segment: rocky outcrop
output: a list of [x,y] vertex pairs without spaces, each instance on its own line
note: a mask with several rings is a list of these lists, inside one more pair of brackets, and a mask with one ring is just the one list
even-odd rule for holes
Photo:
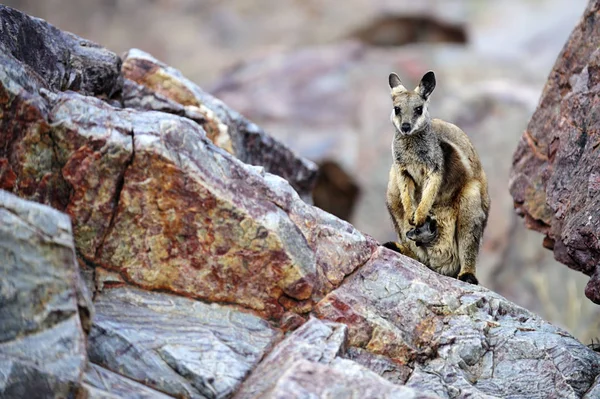
[[[564,332],[488,290],[439,275],[417,263],[385,249],[347,223],[304,202],[288,181],[259,167],[246,164],[228,151],[220,134],[227,131],[234,155],[239,155],[226,117],[213,119],[192,87],[192,105],[178,96],[189,92],[173,88],[184,79],[146,54],[130,51],[125,62],[123,89],[112,96],[54,89],[11,54],[0,53],[0,107],[3,128],[0,132],[0,186],[26,199],[44,202],[64,211],[71,219],[74,239],[70,238],[69,222],[66,215],[0,191],[0,266],[4,268],[0,288],[0,316],[12,322],[0,328],[0,392],[21,397],[40,386],[50,395],[101,397],[329,397],[402,398],[534,396],[579,398],[595,392],[600,368],[600,356]],[[93,312],[77,269],[75,255],[93,295]],[[123,106],[135,89],[149,103]],[[146,79],[132,79],[144,66],[153,71]]]
[[177,397],[201,398],[206,397],[229,397],[269,350],[274,343],[281,339],[281,332],[270,327],[268,323],[256,316],[214,304],[206,304],[186,298],[124,287],[104,290],[96,296],[94,303],[96,313],[88,344],[90,361],[167,394]]
[[[29,199],[47,203],[72,216],[76,243],[81,258],[91,264],[117,271],[129,282],[148,289],[160,289],[217,302],[238,304],[278,320],[287,309],[301,309],[307,313],[314,302],[340,283],[343,277],[368,260],[375,243],[347,224],[306,204],[285,180],[243,163],[213,145],[199,124],[190,119],[166,113],[115,107],[100,99],[73,92],[49,91],[31,77],[10,54],[2,54],[6,72],[1,78],[0,96],[5,98],[3,112],[12,114],[4,120],[0,140],[10,144],[0,150],[1,177],[2,187]],[[288,153],[267,150],[269,157],[277,156],[285,165],[293,166]],[[127,70],[134,70],[131,54],[124,64]],[[234,119],[224,106],[219,105],[231,124]],[[150,82],[163,82],[158,78],[168,73],[159,71]],[[166,79],[165,87],[178,87],[173,81]],[[199,102],[195,108],[208,110]],[[194,96],[202,93],[195,87]]]
[[592,0],[559,56],[546,84],[537,109],[524,133],[514,154],[510,190],[517,208],[529,228],[539,231],[545,235],[544,246],[553,250],[556,259],[572,268],[580,271],[591,277],[585,291],[587,297],[600,305],[600,226],[598,215],[600,207],[600,176],[598,172],[600,162],[597,153],[599,143],[598,128],[600,121],[594,110],[598,104],[600,25],[599,17],[600,3]]
[[[35,80],[53,90],[74,90],[89,95],[109,97],[120,88],[120,72],[121,60],[117,55],[94,43],[76,36],[70,33],[61,31],[43,20],[30,17],[14,9],[2,6],[0,10],[0,49],[5,55],[9,55],[20,62],[22,67],[26,68],[28,73],[27,78]],[[4,68],[3,73],[12,73]]]
[[89,328],[90,298],[81,279],[75,258],[74,244],[68,217],[49,207],[24,201],[0,189],[0,321],[0,397],[71,397],[80,389],[81,377],[87,364],[85,329]]
[[443,397],[453,397],[457,393],[474,397],[583,397],[600,370],[600,356],[579,343],[564,331],[549,324],[530,312],[481,287],[461,283],[432,273],[422,265],[382,248],[359,270],[344,282],[342,286],[323,299],[316,307],[318,317],[347,324],[349,345],[389,358],[393,363],[408,366],[413,370],[405,385],[423,391],[431,391]]
[[129,51],[125,56],[122,70],[125,81],[121,100],[124,107],[147,110],[157,110],[184,116],[195,121],[201,125],[211,141],[247,164],[263,166],[267,172],[276,174],[286,179],[306,202],[311,202],[311,193],[316,176],[316,165],[304,158],[298,158],[292,151],[265,133],[261,128],[249,121],[217,99],[205,92],[175,69],[162,63],[146,53],[135,49]]
[[319,397],[399,398],[438,398],[434,395],[420,394],[417,390],[393,384],[357,363],[340,357],[344,355],[346,342],[347,328],[344,324],[319,321],[318,319],[311,319],[280,343],[261,363],[244,383],[234,397],[235,399],[256,398]]

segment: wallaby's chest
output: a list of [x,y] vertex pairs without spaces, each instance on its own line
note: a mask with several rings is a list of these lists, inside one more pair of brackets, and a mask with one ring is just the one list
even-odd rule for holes
[[433,171],[441,169],[443,160],[438,143],[417,142],[400,142],[394,143],[394,156],[396,165],[403,171],[409,175],[418,187],[422,187],[428,177]]

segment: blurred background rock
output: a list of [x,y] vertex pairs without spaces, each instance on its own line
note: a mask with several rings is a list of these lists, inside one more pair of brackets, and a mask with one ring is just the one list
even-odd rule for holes
[[415,86],[424,72],[434,70],[439,81],[430,106],[432,115],[453,122],[467,132],[481,156],[489,180],[492,208],[477,271],[482,284],[561,326],[586,343],[599,335],[600,309],[582,295],[587,278],[555,262],[551,252],[542,248],[542,235],[527,230],[515,214],[507,186],[513,151],[535,108],[549,72],[567,38],[585,8],[586,0],[505,0],[499,1],[461,0],[347,0],[343,2],[308,0],[10,0],[3,2],[120,53],[136,46],[178,69],[300,153],[320,164],[322,173],[314,193],[315,204],[343,218],[382,242],[395,238],[384,202],[387,177],[391,161],[390,145],[393,131],[388,117],[391,109],[387,83],[388,72],[396,71],[407,86]]

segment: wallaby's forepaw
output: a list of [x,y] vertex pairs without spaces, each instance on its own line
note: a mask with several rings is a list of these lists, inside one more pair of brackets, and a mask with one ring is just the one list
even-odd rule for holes
[[403,253],[402,252],[399,246],[396,242],[391,241],[389,242],[385,242],[387,243],[383,244],[383,247],[387,248],[399,253]]
[[458,279],[465,282],[475,285],[477,285],[479,284],[477,279],[474,274],[470,273],[469,271],[458,276]]
[[424,223],[409,230],[406,234],[407,238],[415,242],[417,246],[427,245],[432,243],[438,237],[437,221],[429,216],[428,215]]

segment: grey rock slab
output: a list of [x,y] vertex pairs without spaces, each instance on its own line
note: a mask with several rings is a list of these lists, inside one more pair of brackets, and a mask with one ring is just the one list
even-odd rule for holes
[[[439,388],[452,398],[457,391],[462,394],[520,398],[578,398],[584,395],[600,372],[600,356],[562,330],[546,322],[529,311],[482,287],[470,285],[435,273],[418,263],[386,249],[381,248],[368,263],[344,281],[342,285],[323,299],[315,308],[318,317],[348,324],[349,344],[389,358],[393,361],[439,377]],[[422,388],[415,380],[416,376],[411,375],[407,384]]]
[[309,321],[288,336],[272,350],[247,379],[233,398],[239,399],[252,398],[339,398],[353,397],[368,398],[436,398],[437,396],[426,394],[420,394],[417,390],[393,384],[367,368],[353,361],[338,357],[345,352],[347,333],[347,327],[343,324],[319,320],[312,317]]
[[171,397],[125,377],[90,362],[83,378],[84,387],[88,392],[88,398],[113,398],[149,399],[151,398],[162,399],[166,399]]
[[372,353],[364,349],[350,346],[346,352],[345,357],[363,366],[381,376],[392,383],[400,385],[404,385],[413,372],[413,370],[408,366],[392,362],[388,357]]
[[335,398],[394,399],[439,399],[439,396],[427,393],[423,393],[413,388],[393,384],[366,368],[352,361],[346,359],[336,358],[329,365],[302,359],[298,360],[291,365],[279,379],[272,389],[262,396],[254,397],[275,398]]
[[0,50],[9,54],[21,62],[29,71],[35,73],[51,89],[56,91],[73,90],[89,95],[109,96],[120,88],[120,74],[121,60],[116,54],[94,43],[67,32],[63,32],[41,19],[29,16],[15,9],[0,5]]
[[74,245],[68,216],[46,206],[23,200],[0,189],[0,397],[33,397],[30,395],[65,397],[76,393],[87,360],[85,342],[85,335],[79,313],[80,308],[87,323],[90,312],[89,300],[75,260]]
[[268,393],[281,377],[296,361],[303,360],[328,364],[334,360],[337,355],[343,353],[347,332],[346,325],[311,318],[311,319],[287,337],[272,350],[246,380],[234,397],[237,399],[262,397]]
[[95,298],[96,314],[89,341],[90,360],[99,365],[172,396],[222,398],[232,394],[250,371],[280,338],[282,333],[271,328],[267,322],[251,314],[241,312],[225,306],[201,303],[187,298],[123,287],[103,290]]

